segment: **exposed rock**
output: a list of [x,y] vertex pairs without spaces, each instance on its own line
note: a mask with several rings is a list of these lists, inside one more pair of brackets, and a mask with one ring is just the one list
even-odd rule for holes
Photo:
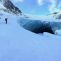
[[4,6],[5,7],[10,11],[14,13],[15,14],[22,14],[21,10],[17,7],[9,0],[4,0],[3,4]]
[[60,14],[55,18],[57,19],[61,19],[61,14]]

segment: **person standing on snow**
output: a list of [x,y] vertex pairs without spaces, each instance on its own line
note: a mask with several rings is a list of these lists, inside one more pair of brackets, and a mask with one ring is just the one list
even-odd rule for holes
[[7,25],[7,19],[9,18],[5,18],[5,21]]

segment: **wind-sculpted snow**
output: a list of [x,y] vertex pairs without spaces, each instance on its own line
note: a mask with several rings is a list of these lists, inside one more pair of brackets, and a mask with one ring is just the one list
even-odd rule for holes
[[50,24],[53,30],[60,30],[61,28],[61,22],[50,22]]
[[35,33],[39,33],[48,32],[54,34],[54,32],[51,27],[49,22],[44,22],[39,20],[35,20],[25,19],[21,19],[20,21],[20,25],[26,29],[31,31]]
[[61,22],[51,22],[47,21],[35,20],[28,19],[24,18],[25,19],[21,18],[19,22],[21,24],[19,25],[26,29],[35,33],[39,33],[48,32],[52,34],[55,34],[55,31],[61,29]]

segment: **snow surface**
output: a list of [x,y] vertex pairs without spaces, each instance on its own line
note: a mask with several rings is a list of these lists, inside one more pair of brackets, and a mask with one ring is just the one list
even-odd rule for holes
[[[44,33],[44,35],[39,34],[41,35],[39,35],[31,32],[22,28],[18,23],[18,21],[19,17],[13,15],[7,14],[4,16],[4,14],[0,20],[0,61],[61,61],[61,36],[57,35],[53,35],[48,33]],[[8,17],[8,24],[5,24],[4,18],[7,17]]]

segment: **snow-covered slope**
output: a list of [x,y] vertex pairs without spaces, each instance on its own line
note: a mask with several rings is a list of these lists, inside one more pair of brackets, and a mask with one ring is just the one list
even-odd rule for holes
[[[0,20],[0,61],[61,61],[61,36],[55,35],[50,34],[46,33],[44,35],[40,35],[36,34],[24,29],[19,25],[17,21],[18,21],[19,17],[9,14],[5,14],[5,16],[4,14]],[[4,20],[7,15],[8,19],[8,25],[7,23],[6,25]]]
[[[61,61],[61,36],[60,35],[61,34],[60,30],[58,30],[56,31],[60,34],[59,35],[51,35],[53,34],[47,33],[42,34],[44,35],[40,34],[36,34],[25,29],[21,27],[19,23],[18,22],[20,17],[10,14],[6,13],[7,12],[0,11],[0,18],[1,16],[0,21],[0,61]],[[45,21],[49,22],[47,21],[56,22],[61,22],[61,21],[54,18],[52,16],[38,17],[37,16],[33,17],[32,16],[30,17],[29,15],[28,20],[33,20],[37,19],[41,21]],[[8,24],[5,24],[5,20],[6,16],[8,19]],[[27,14],[26,16],[28,16]],[[22,18],[21,20],[23,20]]]

